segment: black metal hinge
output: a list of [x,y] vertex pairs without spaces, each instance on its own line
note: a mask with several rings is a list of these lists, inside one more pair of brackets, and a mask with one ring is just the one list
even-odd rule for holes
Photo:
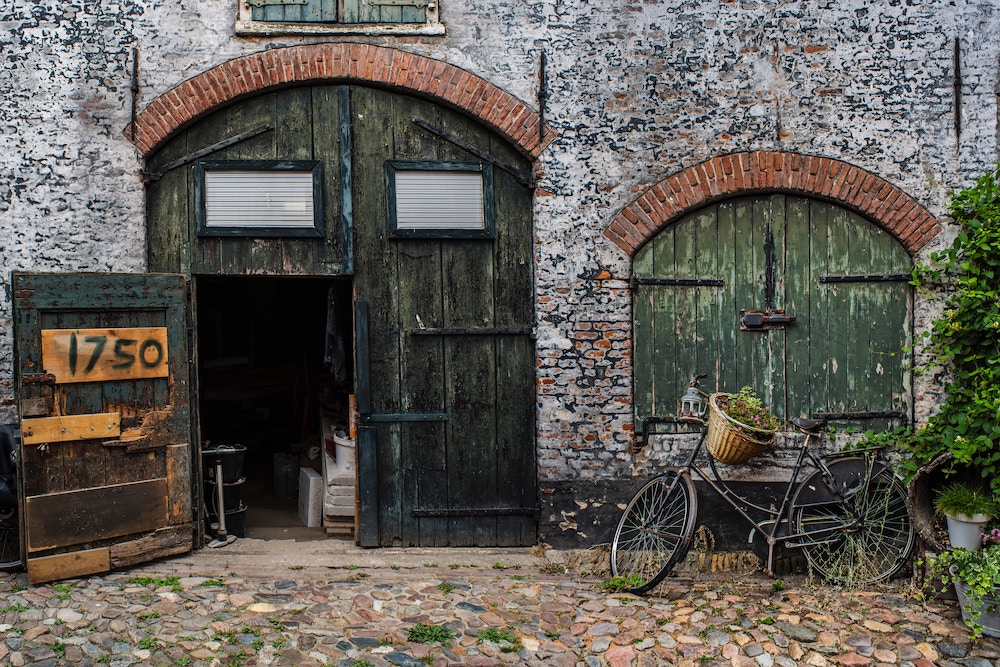
[[909,282],[912,277],[908,274],[873,274],[867,275],[820,276],[820,283],[850,283],[873,282]]
[[633,277],[630,282],[632,287],[640,285],[674,286],[687,287],[719,287],[724,286],[725,281],[721,279],[690,279],[668,278],[649,278]]

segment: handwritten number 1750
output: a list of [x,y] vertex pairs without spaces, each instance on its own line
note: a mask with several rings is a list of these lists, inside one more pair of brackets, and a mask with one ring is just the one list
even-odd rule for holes
[[[163,348],[159,341],[152,339],[143,340],[136,350],[137,339],[115,339],[113,350],[115,362],[111,368],[118,369],[124,369],[132,366],[138,361],[145,368],[152,368],[160,364],[163,359]],[[83,373],[90,373],[96,366],[108,342],[108,337],[104,335],[89,335],[83,337],[83,343],[93,345]],[[76,333],[71,333],[67,350],[70,374],[75,375],[80,354],[80,344]]]

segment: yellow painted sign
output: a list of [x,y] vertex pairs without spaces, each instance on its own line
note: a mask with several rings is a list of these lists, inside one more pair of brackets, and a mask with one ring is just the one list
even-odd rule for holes
[[42,330],[42,364],[45,372],[54,375],[59,384],[168,377],[168,351],[166,327],[147,328],[52,330]]

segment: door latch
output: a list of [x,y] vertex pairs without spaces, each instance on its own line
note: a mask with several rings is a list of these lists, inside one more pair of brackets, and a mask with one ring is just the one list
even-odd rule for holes
[[787,315],[784,310],[778,309],[770,309],[766,310],[740,310],[740,330],[749,331],[756,331],[778,329],[783,329],[788,325],[795,322],[796,317],[792,315]]

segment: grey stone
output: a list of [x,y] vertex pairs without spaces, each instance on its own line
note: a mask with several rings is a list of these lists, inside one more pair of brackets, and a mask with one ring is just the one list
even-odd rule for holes
[[595,653],[602,653],[606,651],[610,648],[612,641],[611,637],[607,636],[601,636],[596,638],[595,638],[591,644],[590,650]]
[[781,631],[784,635],[793,640],[797,641],[810,643],[815,642],[818,636],[816,632],[807,628],[782,621],[777,621],[772,627]]
[[476,613],[485,613],[487,610],[487,608],[474,604],[462,601],[464,602],[460,602],[455,606],[459,609]]
[[707,632],[704,637],[706,645],[710,647],[718,647],[730,643],[731,639],[730,634],[717,629],[712,629]]
[[393,652],[385,655],[384,659],[390,663],[399,667],[426,667],[425,663],[405,653],[399,652]]
[[962,658],[966,656],[968,652],[964,647],[950,643],[940,643],[936,645],[939,652],[944,656],[950,658]]

